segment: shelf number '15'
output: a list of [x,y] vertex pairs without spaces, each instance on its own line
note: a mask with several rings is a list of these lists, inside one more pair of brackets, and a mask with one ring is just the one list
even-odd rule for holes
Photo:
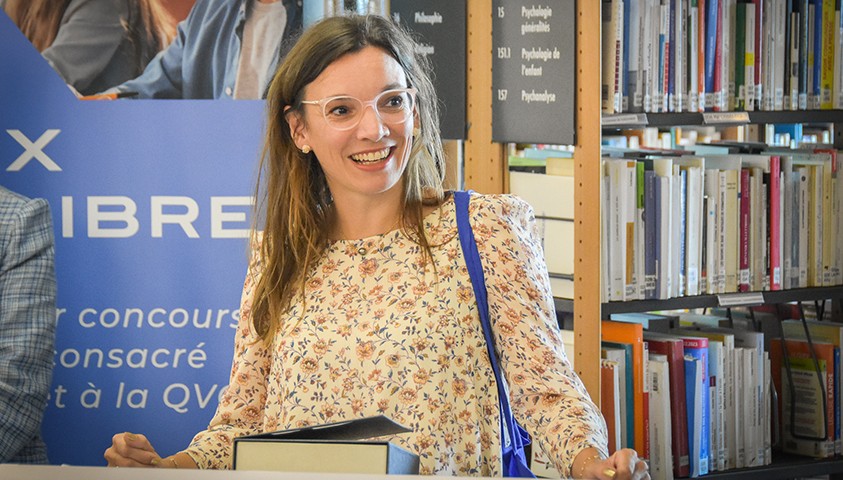
[[503,6],[498,6],[497,9],[497,13],[499,18],[504,18],[505,14],[505,10]]

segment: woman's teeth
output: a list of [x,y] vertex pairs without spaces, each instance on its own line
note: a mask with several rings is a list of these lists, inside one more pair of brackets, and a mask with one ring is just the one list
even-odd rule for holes
[[375,163],[383,160],[388,157],[390,150],[388,147],[381,150],[365,153],[352,155],[351,157],[355,162],[360,163]]

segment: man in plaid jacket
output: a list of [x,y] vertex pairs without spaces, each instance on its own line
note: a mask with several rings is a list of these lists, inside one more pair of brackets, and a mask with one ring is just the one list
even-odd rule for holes
[[56,285],[54,259],[54,239],[49,205],[42,199],[31,200],[0,187],[0,463],[48,463],[47,450],[40,433],[41,425],[51,381],[56,322]]

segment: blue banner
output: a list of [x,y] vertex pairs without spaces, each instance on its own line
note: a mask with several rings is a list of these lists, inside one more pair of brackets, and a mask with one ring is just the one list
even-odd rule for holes
[[43,428],[52,464],[104,465],[103,454],[115,432],[132,431],[146,434],[162,456],[186,447],[195,432],[208,425],[228,378],[241,289],[247,266],[247,238],[251,220],[251,201],[263,134],[264,101],[119,100],[115,101],[79,101],[4,13],[0,12],[0,153],[0,184],[27,196],[46,198],[51,205],[55,230],[58,289],[58,321],[54,376]]

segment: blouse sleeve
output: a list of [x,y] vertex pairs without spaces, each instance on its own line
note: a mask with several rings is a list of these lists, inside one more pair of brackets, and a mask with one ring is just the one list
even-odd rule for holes
[[607,456],[607,431],[604,419],[569,362],[558,327],[547,270],[532,208],[525,201],[510,195],[474,195],[470,203],[470,217],[484,272],[488,293],[490,316],[500,363],[505,376],[515,417],[555,465],[563,477],[570,477],[572,463],[577,454],[586,447],[594,447]]
[[253,261],[244,283],[241,301],[240,318],[235,337],[234,353],[229,384],[207,429],[197,434],[186,451],[201,469],[230,469],[232,465],[233,441],[236,437],[258,433],[262,430],[264,409],[266,402],[266,383],[270,368],[270,351],[265,344],[253,330],[251,319],[252,293],[256,282],[255,273],[258,269]]

